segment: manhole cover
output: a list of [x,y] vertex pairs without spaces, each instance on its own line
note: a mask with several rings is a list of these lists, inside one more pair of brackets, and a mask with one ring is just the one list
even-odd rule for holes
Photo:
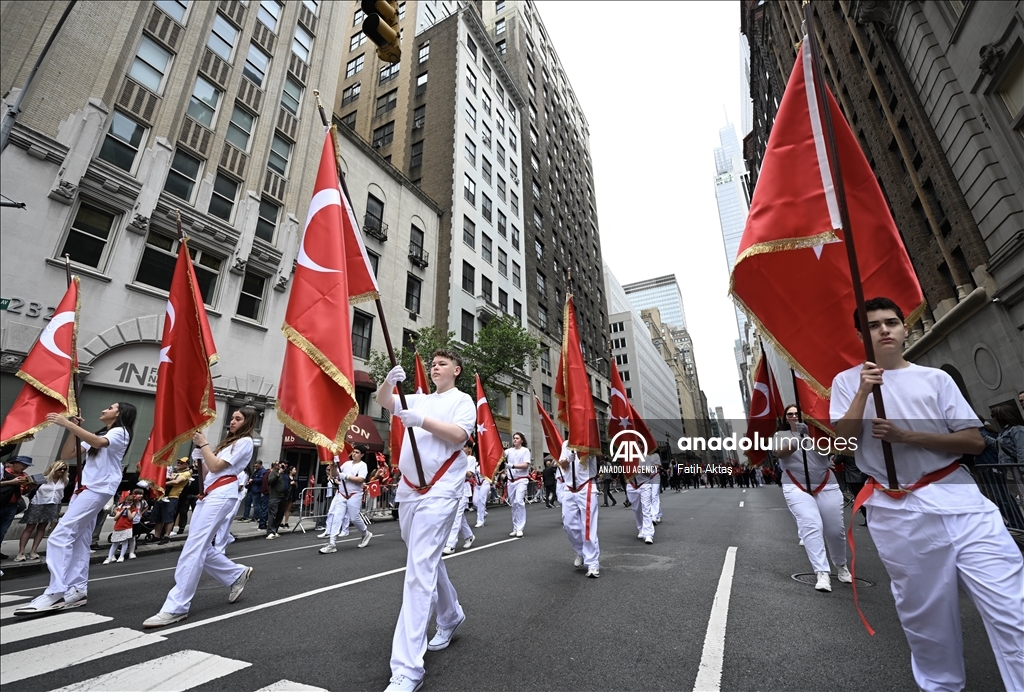
[[[812,586],[816,583],[817,578],[815,573],[799,573],[791,575],[792,579],[805,584]],[[874,582],[858,577],[854,577],[858,587],[873,587],[877,585]],[[833,573],[831,576],[834,583],[838,584],[837,575]]]

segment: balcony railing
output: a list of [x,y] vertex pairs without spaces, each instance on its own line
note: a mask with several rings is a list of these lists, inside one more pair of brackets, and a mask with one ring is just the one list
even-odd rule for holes
[[421,268],[426,268],[429,264],[429,252],[424,249],[423,247],[415,244],[410,244],[408,256],[411,262],[415,265]]
[[382,242],[387,241],[387,233],[388,225],[381,219],[370,214],[364,215],[364,224],[363,228],[364,232]]

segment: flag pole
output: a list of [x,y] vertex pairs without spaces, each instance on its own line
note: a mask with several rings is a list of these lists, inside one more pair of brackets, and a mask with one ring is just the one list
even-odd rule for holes
[[[399,365],[393,346],[381,301],[379,295],[375,300],[376,308],[390,361],[393,367]],[[338,164],[338,157],[339,147],[335,132],[332,128],[330,135],[335,155],[335,160],[338,178],[349,209],[353,209],[351,196],[348,190],[344,173]],[[419,487],[422,488],[426,486],[426,481],[414,432],[410,427],[406,429],[408,435],[418,477]],[[320,98],[320,90],[313,90],[317,106],[324,127],[330,127],[330,123]],[[405,394],[402,387],[397,387],[400,402],[403,410],[408,410]],[[358,233],[358,229],[353,229]]]
[[[866,361],[875,363],[875,355],[867,320],[865,301],[843,181],[831,110],[825,91],[825,85],[819,58],[819,47],[814,29],[813,7],[805,0],[803,8],[805,26],[807,31],[815,90],[826,138],[826,146],[833,172],[833,179],[843,232],[844,243],[847,252],[855,300],[857,305],[857,316],[862,332]],[[899,486],[891,444],[885,440],[881,440],[889,490],[899,490]],[[877,417],[885,420],[886,416],[880,385],[874,384],[872,391]]]
[[[797,416],[800,422],[803,423],[802,412],[799,393],[798,389],[797,376],[794,369],[790,368],[794,392],[794,399],[797,410]],[[808,463],[806,449],[800,444],[802,454],[805,479],[805,484],[806,492],[812,494]]]
[[[77,405],[81,398],[81,389],[78,368],[77,369],[78,357],[77,352],[73,354],[74,357],[72,369],[72,384],[75,395]],[[77,469],[76,488],[80,487],[83,469],[83,462],[81,446],[81,441],[75,434],[75,445],[76,463]],[[67,287],[70,288],[73,281],[71,271],[71,259],[69,254],[65,254],[65,263]],[[79,410],[79,418],[81,418],[81,410]]]

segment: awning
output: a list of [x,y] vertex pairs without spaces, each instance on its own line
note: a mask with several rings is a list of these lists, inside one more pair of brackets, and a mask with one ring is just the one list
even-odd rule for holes
[[[384,451],[384,443],[371,418],[365,415],[359,415],[350,427],[350,429],[346,435],[346,441],[354,445],[361,444],[367,446],[370,452]],[[315,445],[298,436],[293,431],[285,427],[281,446],[285,449],[314,449]]]
[[377,385],[371,377],[370,374],[365,371],[356,369],[354,372],[354,384],[356,388],[367,388],[375,390],[377,389]]

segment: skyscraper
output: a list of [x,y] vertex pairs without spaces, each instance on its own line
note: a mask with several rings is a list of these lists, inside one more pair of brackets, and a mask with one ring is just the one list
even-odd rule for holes
[[675,275],[666,275],[621,286],[634,310],[638,311],[655,307],[659,309],[663,323],[675,329],[686,329],[685,311],[681,294]]

